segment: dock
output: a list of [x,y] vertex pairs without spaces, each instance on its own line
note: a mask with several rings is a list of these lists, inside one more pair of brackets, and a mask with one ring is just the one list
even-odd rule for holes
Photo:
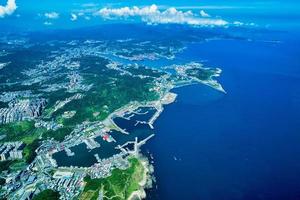
[[68,157],[69,156],[74,156],[76,154],[69,149],[70,148],[66,148],[64,149]]
[[[136,136],[135,141],[129,141],[122,145],[119,145],[115,148],[118,149],[127,154],[131,154],[137,156],[139,154],[140,148],[143,145],[149,140],[156,135],[154,134],[152,134],[146,138],[145,139],[140,141],[141,142],[138,142],[138,138]],[[129,150],[129,149],[125,147],[130,144],[134,144],[134,148],[133,150]]]
[[99,146],[101,145],[92,138],[88,138],[84,140],[84,142],[87,146],[87,148],[91,150],[97,148],[101,147]]
[[163,110],[163,107],[161,105],[157,105],[156,104],[155,109],[158,111],[156,112],[155,113],[151,118],[148,123],[151,129],[154,129],[154,126],[153,125],[156,119],[159,117]]
[[94,154],[95,157],[98,163],[102,162],[101,161],[101,160],[98,154]]

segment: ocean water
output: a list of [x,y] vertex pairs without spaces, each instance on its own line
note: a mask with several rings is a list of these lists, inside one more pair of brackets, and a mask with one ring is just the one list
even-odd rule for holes
[[258,40],[216,40],[191,45],[179,56],[179,60],[186,60],[205,61],[205,65],[221,67],[223,72],[219,80],[227,92],[226,95],[204,85],[193,85],[173,90],[179,95],[176,102],[167,106],[154,125],[156,136],[148,142],[144,148],[145,152],[150,152],[153,156],[155,170],[156,184],[149,194],[148,199],[155,200],[159,199],[216,200],[284,200],[295,200],[300,199],[300,62],[300,52],[299,39],[287,31],[279,34],[270,32],[264,35],[260,35]]

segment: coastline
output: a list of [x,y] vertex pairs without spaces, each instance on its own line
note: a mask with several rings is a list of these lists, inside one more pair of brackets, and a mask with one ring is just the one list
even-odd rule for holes
[[[212,79],[205,81],[196,80],[191,78],[188,80],[181,81],[176,79],[175,82],[168,82],[168,84],[162,83],[158,84],[155,89],[158,95],[157,100],[137,102],[139,101],[133,101],[112,112],[112,113],[107,116],[107,118],[100,122],[96,123],[88,123],[84,124],[86,127],[100,125],[98,126],[104,125],[105,132],[108,132],[110,130],[115,130],[119,131],[124,134],[130,134],[128,132],[117,125],[114,121],[114,117],[123,117],[127,113],[134,112],[134,110],[140,107],[151,107],[156,109],[156,111],[149,121],[145,121],[151,129],[155,129],[153,125],[156,120],[164,110],[164,106],[175,102],[177,94],[170,91],[175,88],[186,86],[194,84],[204,84],[210,86],[215,89],[220,90],[213,84],[218,82]],[[138,151],[134,150],[135,153],[125,152],[125,159],[127,159],[131,156],[133,156],[140,161],[144,169],[144,173],[142,179],[138,184],[140,186],[138,190],[132,192],[128,198],[129,200],[140,199],[145,199],[147,195],[144,189],[152,187],[151,180],[151,175],[154,171],[150,164],[148,160],[143,159],[143,155]],[[80,135],[75,131],[72,135],[60,143],[54,143],[58,147],[66,147],[65,144],[67,144],[68,148],[72,147],[77,144],[71,141],[76,138],[79,140],[88,137],[93,137],[95,134],[84,134]],[[50,159],[55,166],[53,167],[57,167],[55,160],[51,160],[52,154],[56,152],[51,149],[48,153],[46,149],[43,153],[49,154]],[[94,169],[97,170],[97,164],[87,168],[87,174]],[[139,142],[138,147],[145,143],[140,144]],[[138,138],[136,136],[136,144]],[[115,154],[120,156],[121,154]]]
[[145,156],[141,157],[143,155],[139,155],[139,158],[138,158],[142,165],[144,169],[143,174],[142,180],[138,183],[140,185],[140,189],[133,192],[131,194],[128,198],[128,200],[145,199],[147,195],[145,189],[147,188],[151,188],[152,186],[151,174],[154,172],[153,167],[149,162],[148,158],[144,157]]

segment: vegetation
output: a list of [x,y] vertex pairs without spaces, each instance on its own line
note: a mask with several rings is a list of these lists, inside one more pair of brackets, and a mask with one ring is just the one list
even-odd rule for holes
[[0,174],[3,170],[4,171],[8,170],[10,166],[13,162],[14,161],[8,160],[4,161],[1,161],[0,164]]
[[66,136],[70,134],[72,130],[72,128],[68,127],[62,127],[57,130],[53,131],[54,130],[50,130],[48,131],[43,133],[43,137],[44,139],[47,138],[53,138],[58,141],[63,141],[65,137]]
[[58,200],[60,196],[59,193],[59,192],[48,189],[47,189],[34,196],[33,200]]
[[207,80],[211,79],[211,76],[216,74],[216,69],[200,68],[190,68],[192,69],[187,69],[186,72],[187,75],[193,77],[198,78],[200,80]]
[[12,171],[17,171],[23,169],[25,169],[23,168],[27,166],[26,165],[25,161],[21,160],[7,160],[5,161],[0,161],[0,173],[7,170]]
[[[3,125],[1,125],[0,130],[0,135],[4,135],[5,133],[6,137],[2,139],[4,142],[11,141],[23,141],[26,145],[23,151],[24,156],[26,163],[29,163],[33,161],[36,155],[35,151],[39,146],[39,139],[38,139],[40,135],[43,135],[43,138],[51,137],[59,141],[62,141],[66,135],[70,133],[72,129],[64,127],[55,131],[48,131],[44,128],[35,128],[34,123],[34,121],[23,121],[19,122],[16,122]],[[3,166],[9,167],[4,163],[3,162]]]
[[106,178],[100,179],[91,179],[88,175],[84,180],[86,184],[83,192],[80,197],[80,199],[88,200],[87,199],[95,200],[99,197],[99,192],[102,192],[104,200],[108,199],[115,200],[122,200],[126,199],[135,191],[140,189],[139,183],[142,179],[144,174],[144,168],[140,161],[136,158],[130,158],[129,160],[130,164],[129,168],[125,170],[115,169],[112,171],[112,175]]
[[[23,141],[26,145],[23,151],[24,156],[26,163],[28,163],[32,162],[36,155],[35,151],[38,147],[39,146],[39,142],[38,138],[40,134],[47,130],[40,128],[35,128],[34,123],[33,121],[22,121],[20,122],[16,122],[3,125],[1,125],[0,129],[0,133],[1,135],[5,134],[6,136],[3,140],[4,142],[11,141]],[[3,170],[7,170],[9,167],[13,162],[7,161],[3,162],[2,162],[0,166],[2,166]],[[16,166],[14,167],[18,167],[20,166]]]
[[[62,123],[65,127],[72,128],[84,121],[93,121],[105,119],[110,113],[132,101],[139,101],[141,102],[155,100],[159,97],[155,91],[150,91],[154,83],[154,78],[160,76],[160,72],[144,68],[135,68],[125,69],[136,75],[147,75],[147,78],[142,78],[126,74],[124,75],[120,75],[120,71],[109,69],[105,66],[108,62],[104,58],[90,57],[85,58],[81,58],[80,61],[84,82],[83,84],[88,85],[92,84],[94,86],[88,91],[84,93],[84,98],[71,101],[62,108],[55,112],[52,116],[56,121]],[[50,105],[54,105],[56,100],[63,100],[71,95],[65,91],[61,91],[60,94],[54,94],[55,98],[51,100],[48,106],[48,110],[52,110]],[[70,119],[62,119],[63,112],[71,110],[76,110],[76,114]],[[60,130],[64,133],[68,131]],[[125,66],[120,66],[121,68]]]
[[5,135],[5,139],[4,137],[3,141],[13,141],[22,140],[27,137],[31,135],[30,134],[34,129],[34,122],[32,121],[20,121],[22,122],[17,122],[6,124],[0,126],[0,135]]
[[3,178],[0,178],[0,186],[3,186],[6,182],[7,181]]
[[28,164],[32,162],[36,156],[36,152],[35,151],[39,146],[39,140],[35,140],[31,143],[26,145],[23,151],[25,160],[26,160],[26,164],[27,162]]
[[9,167],[11,171],[19,171],[25,169],[27,165],[26,161],[22,160],[16,160],[9,166],[11,167]]

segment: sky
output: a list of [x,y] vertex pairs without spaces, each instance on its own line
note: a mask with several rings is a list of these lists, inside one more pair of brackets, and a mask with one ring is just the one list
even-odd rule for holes
[[283,18],[289,23],[300,19],[300,2],[295,0],[244,0],[190,0],[186,1],[178,0],[108,0],[110,1],[102,0],[39,0],[0,0],[0,24],[2,27],[7,26],[21,26],[29,28],[68,28],[92,25],[104,23],[127,22],[140,22],[151,25],[156,24],[165,24],[169,23],[184,24],[195,26],[230,26],[251,25],[258,24],[257,17],[265,18],[271,15],[280,15],[281,22]]
[[[158,5],[173,6],[189,7],[206,6],[225,7],[238,7],[242,8],[253,7],[258,8],[281,9],[283,7],[291,9],[295,8],[296,3],[299,7],[300,3],[298,0],[263,0],[265,1],[257,0],[190,0],[186,1],[178,0],[125,0],[122,1],[118,0],[100,0],[96,1],[90,0],[63,0],[65,1],[57,0],[43,0],[41,4],[41,0],[16,0],[19,5],[26,9],[42,10],[50,7],[59,9],[63,10],[74,7],[81,4],[97,4],[101,6],[142,6],[154,4]],[[7,0],[0,0],[0,2],[4,2]]]

